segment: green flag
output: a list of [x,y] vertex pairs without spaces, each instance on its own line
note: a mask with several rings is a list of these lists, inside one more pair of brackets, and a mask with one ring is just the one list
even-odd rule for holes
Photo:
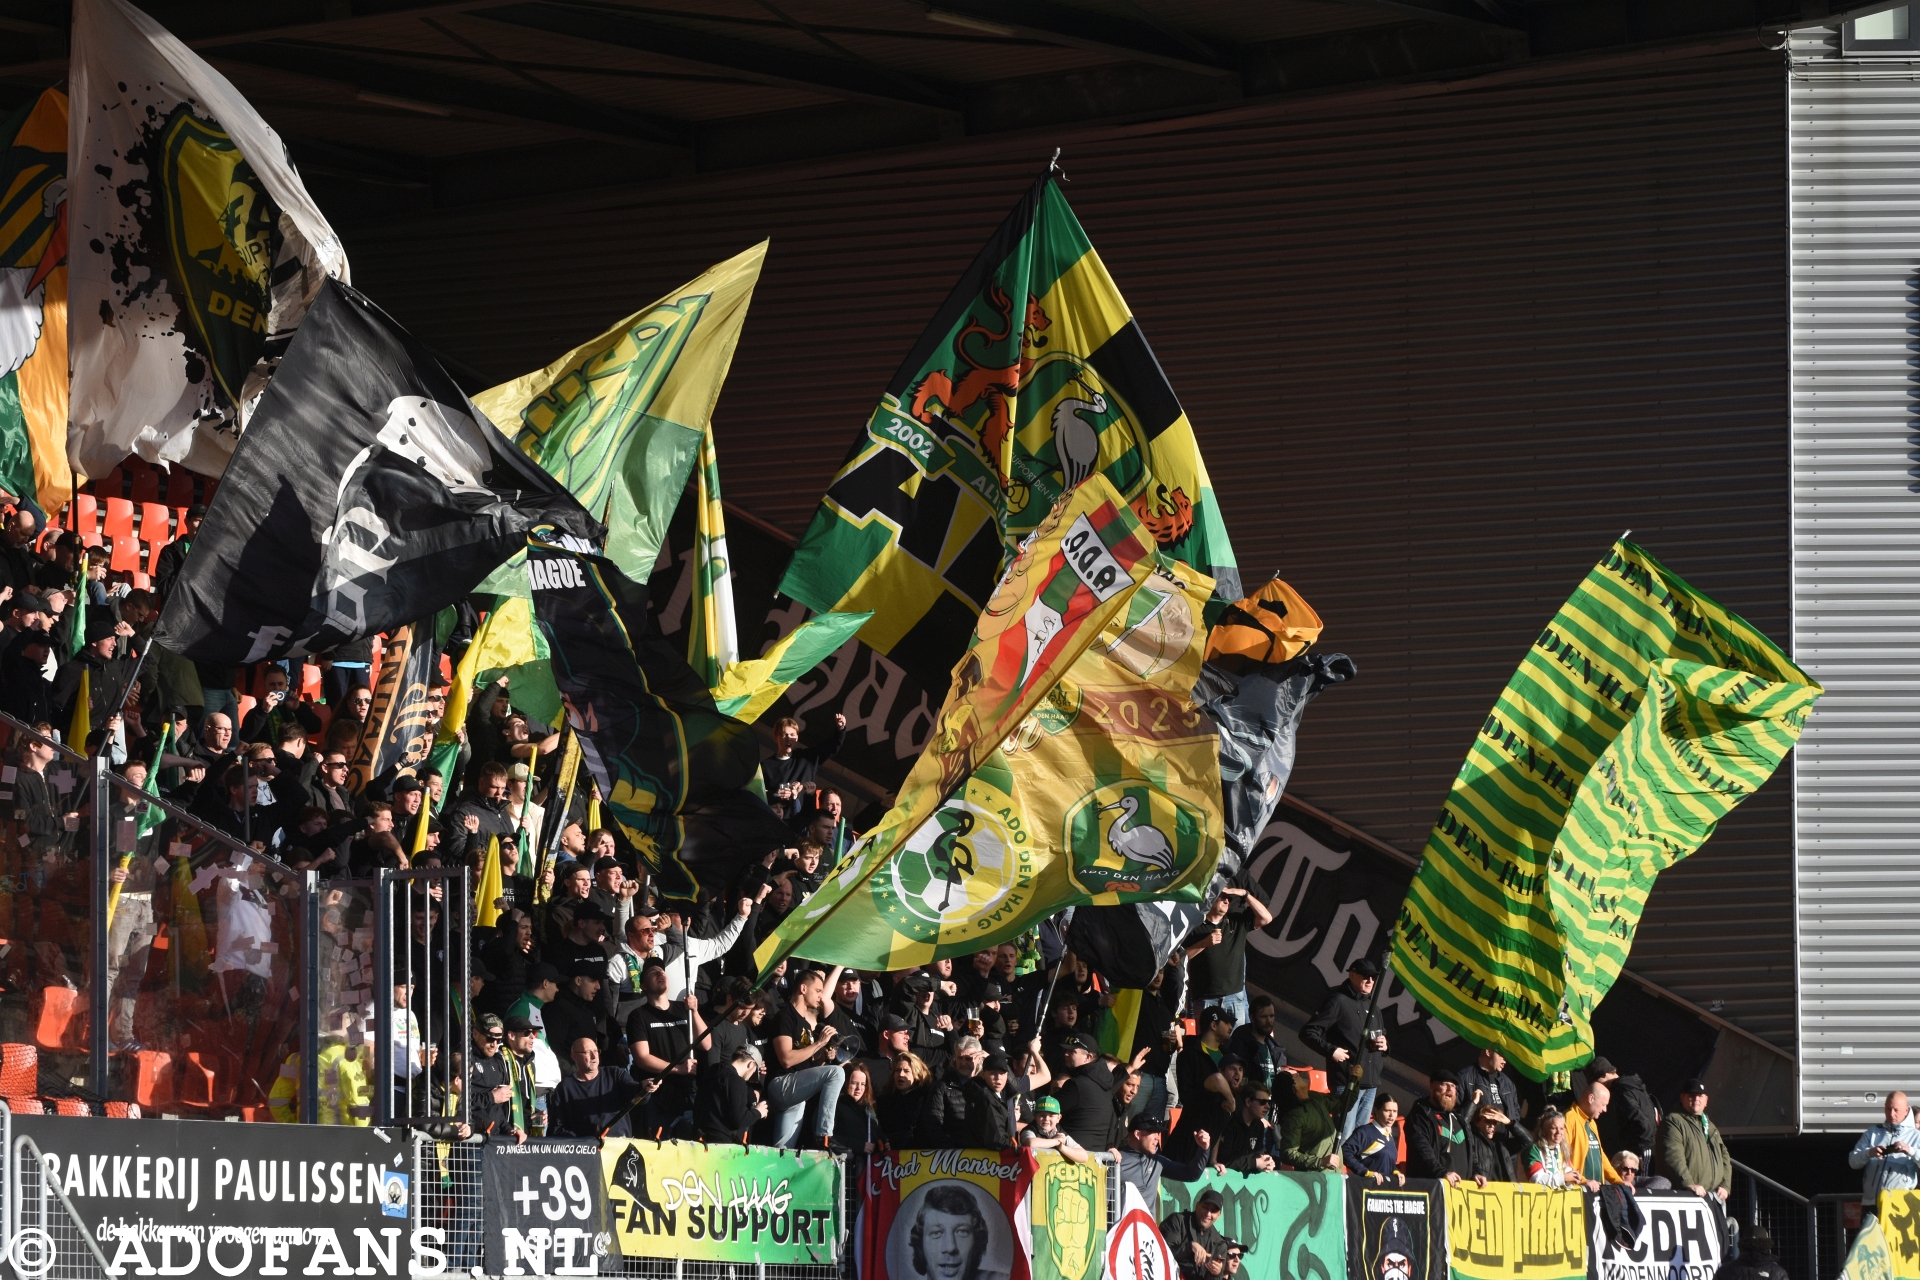
[[863,613],[831,613],[807,620],[776,642],[760,658],[732,662],[713,692],[717,709],[729,716],[752,724],[794,682],[851,639],[871,615]]
[[[150,796],[158,796],[161,761],[171,741],[173,727],[171,721],[163,724],[142,789]],[[165,811],[156,806],[143,806],[143,812],[138,824],[138,835],[143,836],[158,828],[165,819]]]
[[889,383],[796,548],[779,590],[817,611],[874,611],[861,636],[929,689],[942,689],[1006,561],[1061,497],[1093,475],[1104,476],[1152,535],[1158,551],[1216,579],[1216,611],[1242,595],[1236,562],[1194,430],[1135,319],[1051,174],[1036,181],[969,266]]
[[1623,966],[1655,876],[1702,845],[1724,815],[1764,783],[1796,740],[1821,689],[1762,633],[1679,578],[1643,549],[1622,539],[1542,631],[1484,722],[1440,814],[1395,929],[1392,968],[1420,1004],[1469,1041],[1497,1048],[1535,1079],[1580,1065],[1593,1055],[1590,1017]]
[[[726,261],[543,368],[474,396],[475,405],[609,528],[605,554],[643,576],[651,569],[709,428],[712,412],[732,359],[767,248],[766,241]],[[526,558],[521,552],[489,577],[478,590],[528,597]]]

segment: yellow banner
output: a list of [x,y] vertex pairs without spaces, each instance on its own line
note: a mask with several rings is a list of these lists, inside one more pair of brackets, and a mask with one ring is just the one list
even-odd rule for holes
[[1446,1188],[1449,1259],[1452,1280],[1584,1280],[1588,1272],[1587,1219],[1583,1192],[1556,1190],[1529,1184],[1489,1183],[1483,1188],[1464,1182]]
[[1876,1204],[1877,1223],[1862,1231],[1847,1259],[1843,1273],[1846,1280],[1920,1280],[1920,1190],[1881,1191]]

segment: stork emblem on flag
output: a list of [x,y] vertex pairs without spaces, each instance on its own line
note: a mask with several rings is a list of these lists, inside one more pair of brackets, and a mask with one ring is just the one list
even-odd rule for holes
[[1069,807],[1064,823],[1064,842],[1072,852],[1071,880],[1080,891],[1090,896],[1122,893],[1140,895],[1156,894],[1184,880],[1208,846],[1209,820],[1201,810],[1179,797],[1133,778],[1100,786]]

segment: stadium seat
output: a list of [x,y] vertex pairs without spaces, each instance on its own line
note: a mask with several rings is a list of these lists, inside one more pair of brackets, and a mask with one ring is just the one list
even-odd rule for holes
[[140,543],[130,530],[123,534],[113,536],[109,568],[113,571],[137,572],[140,567]]
[[142,462],[132,462],[127,468],[131,474],[132,480],[130,498],[135,503],[159,502],[161,497],[161,473],[148,463]]
[[87,1028],[81,999],[82,993],[73,987],[51,986],[42,990],[40,1011],[35,1025],[34,1042],[39,1049],[47,1051],[74,1051],[83,1047]]
[[52,1099],[56,1114],[67,1116],[89,1116],[93,1113],[88,1103],[83,1099],[75,1097],[60,1097]]
[[173,510],[161,502],[142,502],[140,506],[140,519],[139,534],[142,541],[157,550],[173,540],[172,521]]
[[106,1101],[103,1106],[103,1115],[109,1118],[138,1118],[136,1110],[139,1104],[120,1101]]
[[236,727],[243,723],[257,703],[257,699],[250,694],[242,694],[238,700],[238,707],[236,719]]
[[132,573],[133,581],[133,587],[140,590],[150,590],[152,586],[152,578],[149,573],[141,569],[136,568]]
[[38,1048],[32,1044],[18,1043],[0,1044],[0,1096],[25,1096],[36,1092],[38,1084]]
[[11,1111],[17,1115],[42,1115],[46,1113],[46,1109],[39,1098],[28,1096],[20,1097],[7,1097],[3,1099]]
[[121,538],[132,538],[133,532],[134,503],[123,498],[109,496],[104,503],[105,517],[102,530],[103,534],[117,543]]
[[86,493],[76,493],[72,499],[67,510],[67,527],[83,534],[98,533],[99,512],[98,501],[93,495]]
[[322,673],[318,666],[310,664],[303,664],[301,669],[302,673],[300,696],[304,701],[318,702],[322,694]]
[[132,1091],[136,1102],[145,1109],[171,1104],[175,1099],[174,1074],[171,1054],[163,1051],[141,1049],[133,1052]]
[[217,1074],[198,1051],[188,1053],[178,1073],[177,1101],[183,1106],[208,1107],[215,1105],[218,1095]]

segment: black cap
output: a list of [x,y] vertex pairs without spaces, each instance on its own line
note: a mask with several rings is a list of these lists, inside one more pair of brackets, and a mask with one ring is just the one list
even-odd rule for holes
[[563,976],[559,969],[551,963],[541,962],[535,964],[529,969],[527,979],[527,988],[531,989],[538,986],[543,982],[551,981],[558,986],[563,980]]
[[581,956],[574,959],[568,966],[568,974],[570,978],[585,976],[601,981],[605,981],[607,974],[605,958],[590,956]]
[[888,1014],[883,1019],[880,1026],[881,1033],[905,1032],[910,1030],[910,1024],[902,1017],[896,1014]]
[[425,785],[418,779],[410,775],[406,775],[397,779],[392,788],[392,794],[396,796],[406,793],[417,792],[425,793]]
[[1203,1189],[1195,1202],[1196,1207],[1209,1204],[1218,1207],[1223,1207],[1223,1197],[1219,1190],[1213,1187]]
[[50,632],[44,627],[36,625],[21,629],[16,643],[20,645],[45,644],[51,644]]
[[983,1004],[996,1002],[1003,998],[998,984],[989,981],[981,989],[978,996],[978,1001]]
[[991,1071],[1010,1072],[1011,1068],[1010,1060],[1004,1052],[995,1052],[988,1055],[983,1066],[983,1071]]
[[1160,1117],[1149,1113],[1143,1113],[1130,1119],[1129,1128],[1132,1132],[1147,1134],[1164,1134],[1166,1130],[1165,1120]]
[[642,972],[656,968],[665,971],[667,967],[665,959],[659,956],[648,956],[642,964]]
[[1430,1084],[1449,1084],[1458,1087],[1459,1082],[1457,1073],[1451,1069],[1442,1068],[1434,1071],[1429,1076]]
[[574,923],[597,921],[604,923],[609,922],[609,918],[599,905],[587,899],[572,910],[572,918]]
[[509,1015],[503,1020],[504,1030],[508,1033],[528,1033],[535,1030],[531,1021],[523,1015]]
[[1348,972],[1365,978],[1377,978],[1381,975],[1378,965],[1370,959],[1363,956],[1349,965]]
[[186,518],[190,520],[204,518],[206,511],[206,507],[201,504],[195,504],[187,508],[186,514]]
[[[86,620],[85,643],[92,644],[115,634],[117,622],[110,612],[104,609],[89,610]],[[30,606],[42,612],[46,612],[45,602],[29,594],[21,598],[20,608],[26,608]]]
[[1063,1048],[1078,1048],[1097,1055],[1099,1051],[1099,1043],[1091,1033],[1084,1031],[1075,1031],[1063,1041]]
[[1589,1081],[1598,1081],[1607,1076],[1618,1074],[1617,1070],[1609,1060],[1600,1056],[1594,1056],[1587,1065],[1585,1069],[1585,1074]]
[[1703,1080],[1693,1077],[1684,1083],[1680,1091],[1682,1097],[1709,1093]]
[[476,956],[471,958],[469,964],[469,973],[470,977],[486,982],[494,981],[496,976],[483,962],[481,958]]
[[596,874],[603,871],[622,868],[620,862],[614,856],[603,856],[594,862],[593,869]]
[[1198,1021],[1202,1028],[1218,1023],[1234,1024],[1234,1017],[1220,1006],[1214,1005],[1205,1008],[1202,1012]]
[[1224,1053],[1216,1064],[1217,1070],[1224,1071],[1228,1068],[1234,1066],[1245,1067],[1244,1061],[1236,1055],[1229,1053]]
[[916,972],[904,978],[899,985],[902,992],[910,995],[917,996],[932,993],[935,989],[935,982],[931,976],[923,972]]

